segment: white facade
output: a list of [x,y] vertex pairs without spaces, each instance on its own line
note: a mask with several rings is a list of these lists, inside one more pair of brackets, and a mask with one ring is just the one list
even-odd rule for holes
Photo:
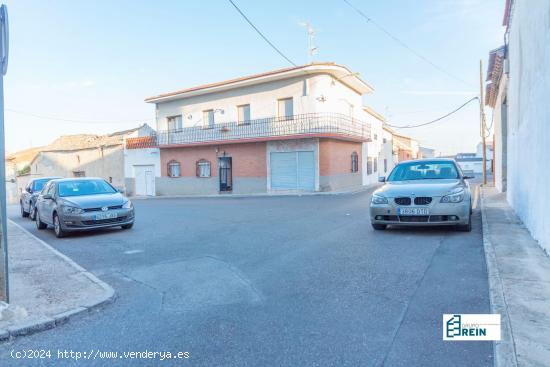
[[548,209],[550,205],[550,192],[548,188],[550,173],[548,158],[550,154],[550,110],[548,106],[548,97],[550,93],[550,10],[548,1],[535,1],[519,0],[514,2],[510,25],[508,54],[509,60],[509,71],[507,93],[508,115],[507,148],[507,199],[530,231],[532,235],[550,253],[550,226],[548,222]]

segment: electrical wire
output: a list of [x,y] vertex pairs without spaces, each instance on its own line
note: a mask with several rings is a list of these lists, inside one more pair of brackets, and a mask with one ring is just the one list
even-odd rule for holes
[[253,23],[243,12],[232,0],[228,0],[233,6],[237,11],[245,20],[263,39],[281,56],[293,66],[298,66],[269,40]]
[[386,123],[387,126],[398,129],[413,128],[421,127],[424,126],[432,124],[440,121],[453,114],[457,112],[473,101],[475,100],[479,100],[479,97],[476,96],[467,101],[457,108],[450,112],[434,120],[433,120],[423,123],[411,125],[399,126]]
[[467,82],[463,79],[449,72],[436,64],[406,44],[406,43],[395,36],[360,10],[360,9],[356,7],[347,0],[343,0],[346,4],[362,17],[369,23],[373,25],[401,46],[406,49],[417,57],[433,67],[442,73],[468,86],[472,86],[472,84]]
[[59,117],[47,116],[33,113],[6,108],[5,110],[8,112],[19,114],[36,118],[48,120],[52,120],[68,122],[82,123],[99,124],[103,123],[107,124],[120,123],[126,123],[135,122],[137,123],[145,121],[152,121],[152,118],[148,118],[137,120],[113,120],[109,121],[103,120],[86,120],[74,119]]

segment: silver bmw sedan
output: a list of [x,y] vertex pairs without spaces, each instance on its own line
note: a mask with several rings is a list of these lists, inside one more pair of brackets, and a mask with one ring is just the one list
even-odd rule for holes
[[439,159],[422,159],[403,162],[396,165],[387,178],[381,176],[378,181],[386,183],[373,193],[370,206],[371,224],[375,230],[384,230],[389,225],[454,226],[459,230],[471,231],[472,198],[469,184],[466,180],[473,177],[465,176],[453,159],[437,158]]

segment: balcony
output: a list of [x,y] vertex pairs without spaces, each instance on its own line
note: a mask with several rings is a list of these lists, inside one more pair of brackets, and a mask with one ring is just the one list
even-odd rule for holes
[[316,137],[323,137],[362,142],[370,141],[370,125],[366,123],[343,114],[333,113],[311,113],[307,114],[295,115],[283,118],[275,117],[239,122],[219,123],[209,127],[198,126],[173,130],[159,131],[156,136],[156,145],[161,147],[174,146],[217,144],[275,140],[296,139]]

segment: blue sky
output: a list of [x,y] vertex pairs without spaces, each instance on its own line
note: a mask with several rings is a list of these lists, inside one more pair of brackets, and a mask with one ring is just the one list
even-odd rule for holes
[[[130,128],[144,122],[153,124],[154,107],[143,102],[144,97],[172,90],[288,66],[287,62],[272,50],[242,19],[227,0],[199,1],[73,1],[3,0],[8,6],[10,21],[10,56],[8,73],[5,79],[6,137],[8,151],[46,144],[60,134],[103,133]],[[341,0],[263,2],[247,0],[234,0],[269,38],[296,64],[308,63],[305,30],[298,23],[309,20],[318,31],[316,42],[319,49],[315,61],[334,61],[349,67],[375,88],[374,94],[365,96],[364,102],[386,116],[391,123],[398,125],[424,122],[439,117],[479,93],[479,59],[487,60],[488,51],[501,45],[503,37],[502,19],[504,0],[422,0],[350,1],[397,37],[444,69],[466,81],[462,83],[438,71],[403,48],[359,16]],[[444,153],[474,150],[479,138],[479,110],[474,102],[444,122],[428,127],[401,131],[417,138],[424,144]],[[42,117],[52,117],[77,121],[61,121]]]

